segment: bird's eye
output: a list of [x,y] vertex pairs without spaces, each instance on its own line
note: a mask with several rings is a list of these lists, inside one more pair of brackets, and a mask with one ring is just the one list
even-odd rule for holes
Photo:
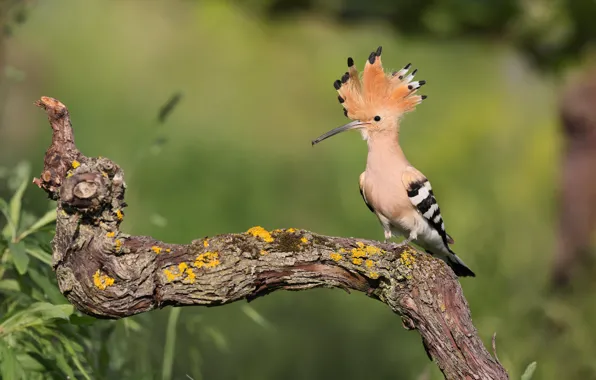
[[377,115],[377,116],[374,117],[374,120],[378,122],[379,121],[381,120],[381,117]]

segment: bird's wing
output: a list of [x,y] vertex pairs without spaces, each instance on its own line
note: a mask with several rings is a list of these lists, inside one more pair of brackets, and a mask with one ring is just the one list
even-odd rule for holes
[[433,229],[438,232],[447,247],[449,243],[453,244],[453,240],[446,232],[444,222],[430,183],[425,176],[414,168],[411,167],[402,174],[402,181],[407,191],[408,198],[412,204],[425,219]]
[[359,182],[360,193],[366,205],[371,212],[375,213],[375,211],[371,205],[368,202],[364,193],[363,187],[365,175],[365,172],[364,172],[360,175]]

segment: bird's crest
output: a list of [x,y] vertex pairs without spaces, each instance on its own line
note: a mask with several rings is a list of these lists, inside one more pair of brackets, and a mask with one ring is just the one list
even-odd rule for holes
[[415,70],[408,74],[412,64],[406,65],[402,70],[385,73],[381,61],[381,46],[376,51],[371,53],[366,63],[361,76],[357,69],[351,56],[347,61],[349,69],[340,80],[334,81],[334,86],[339,94],[338,98],[344,109],[344,114],[349,118],[355,120],[365,120],[372,119],[380,109],[386,110],[399,117],[405,113],[414,110],[419,103],[427,97],[423,95],[416,95],[416,91],[427,81],[412,81],[417,71]]

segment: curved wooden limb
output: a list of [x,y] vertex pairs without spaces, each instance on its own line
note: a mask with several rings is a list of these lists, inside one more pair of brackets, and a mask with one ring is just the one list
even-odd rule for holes
[[371,297],[385,303],[402,318],[406,328],[419,330],[427,353],[438,365],[447,379],[508,379],[506,371],[487,351],[472,323],[468,306],[456,277],[443,262],[407,246],[396,248],[392,245],[360,239],[323,236],[312,232],[290,228],[268,231],[256,226],[243,233],[227,234],[196,240],[187,245],[168,244],[147,236],[131,236],[120,232],[119,226],[123,218],[125,184],[122,169],[107,158],[86,158],[75,147],[69,115],[65,106],[55,99],[43,97],[37,104],[46,110],[53,130],[52,144],[46,154],[44,172],[34,182],[57,201],[56,235],[53,241],[53,262],[61,292],[82,312],[101,318],[120,318],[168,306],[200,305],[217,306],[245,299],[249,301],[278,289],[303,290],[318,287],[333,287],[364,292]]

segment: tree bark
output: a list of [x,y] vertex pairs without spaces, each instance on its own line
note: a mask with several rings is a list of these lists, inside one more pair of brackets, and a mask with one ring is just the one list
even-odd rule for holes
[[556,251],[551,271],[551,282],[555,289],[560,288],[565,289],[580,269],[588,264],[590,256],[594,254],[593,235],[596,230],[596,178],[593,171],[596,166],[596,108],[596,68],[591,68],[567,85],[562,94],[559,106],[559,112],[562,129],[563,145],[559,184],[559,208]]
[[61,292],[82,312],[100,318],[120,318],[168,306],[200,305],[217,306],[245,299],[249,301],[279,289],[300,290],[323,287],[362,291],[371,297],[385,303],[402,318],[405,328],[419,330],[427,354],[439,367],[447,379],[508,379],[506,371],[487,351],[472,323],[469,309],[456,276],[446,264],[408,246],[403,247],[360,239],[323,236],[312,232],[290,228],[267,231],[260,227],[253,227],[244,233],[228,234],[199,239],[185,245],[168,244],[147,236],[131,236],[120,232],[119,226],[123,218],[125,184],[122,169],[107,158],[92,158],[84,156],[76,149],[68,109],[54,98],[42,97],[36,104],[46,110],[53,132],[52,144],[46,152],[44,170],[35,183],[57,201],[56,235],[53,241],[53,264]]

